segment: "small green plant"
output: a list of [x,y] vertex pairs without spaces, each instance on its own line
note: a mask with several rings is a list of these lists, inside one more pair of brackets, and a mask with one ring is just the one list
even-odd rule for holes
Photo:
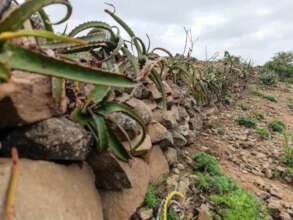
[[265,72],[261,74],[259,78],[260,82],[265,85],[276,85],[278,81],[278,77],[275,73],[271,72]]
[[293,98],[288,98],[287,101],[287,105],[289,108],[290,109],[293,111]]
[[272,131],[273,131],[281,133],[285,130],[286,127],[284,123],[281,121],[277,119],[274,119],[270,122],[269,127],[270,129],[271,127]]
[[169,220],[180,220],[180,217],[179,216],[173,208],[172,207],[168,209],[167,218]]
[[254,118],[247,116],[240,116],[237,121],[238,121],[239,125],[244,126],[247,128],[256,128],[257,126],[257,124]]
[[159,201],[154,188],[151,184],[149,184],[147,190],[146,194],[145,195],[144,201],[144,205],[149,208],[154,208],[158,205],[158,201]]
[[223,194],[232,191],[236,190],[238,187],[238,186],[232,179],[228,177],[223,175],[215,176],[211,176],[208,174],[200,174],[196,183],[197,188],[201,191],[207,193]]
[[275,96],[269,95],[264,95],[263,98],[268,100],[272,102],[277,102],[277,98]]
[[217,134],[220,135],[224,135],[225,133],[225,129],[223,128],[217,128]]
[[263,92],[262,94],[259,90],[253,90],[252,93],[253,95],[261,97],[263,96]]
[[195,167],[196,171],[202,172],[206,172],[210,174],[211,175],[217,175],[221,174],[220,168],[219,168],[217,160],[215,157],[203,152],[199,152],[201,153],[196,153],[193,157],[193,158],[195,162]]
[[[219,167],[218,162],[214,157],[205,153],[199,153],[194,156],[196,164],[199,160],[201,167],[195,170],[199,172],[197,181],[195,183],[196,187],[202,192],[207,194],[212,202],[215,204],[216,212],[224,218],[222,219],[235,220],[262,220],[266,219],[267,215],[267,211],[265,207],[262,202],[257,199],[252,195],[243,190],[234,180],[227,176],[222,173]],[[211,162],[213,169],[201,169],[203,167],[209,167]],[[218,172],[214,172],[215,166],[217,171]]]
[[260,137],[262,140],[266,140],[270,139],[271,135],[269,131],[267,130],[269,129],[263,128],[256,128],[256,132]]
[[293,143],[293,136],[288,134],[288,132],[286,131],[284,131],[283,134],[284,143],[283,144],[285,153],[284,154],[283,160],[286,165],[290,168],[293,168],[293,146],[290,146],[291,143]]
[[212,195],[210,198],[215,204],[218,210],[219,214],[221,214],[225,220],[262,220],[266,219],[268,213],[263,203],[250,194],[246,192],[242,189],[238,189],[223,195]]

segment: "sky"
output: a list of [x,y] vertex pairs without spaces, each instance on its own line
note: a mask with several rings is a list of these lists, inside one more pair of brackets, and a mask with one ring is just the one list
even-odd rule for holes
[[[110,0],[106,1],[115,5],[117,14],[132,27],[136,35],[146,40],[146,32],[150,37],[152,47],[163,47],[169,50],[173,53],[182,53],[184,49],[185,37],[184,27],[191,29],[193,37],[195,41],[193,55],[198,58],[204,59],[219,54],[221,57],[226,49],[233,54],[244,58],[253,60],[255,64],[262,64],[272,57],[276,52],[293,50],[293,0],[221,0],[120,0]],[[73,14],[68,23],[68,30],[83,22],[94,20],[100,20],[108,22],[114,25],[115,23],[104,11],[105,8],[111,8],[102,1],[98,0],[71,0],[73,7]],[[54,20],[63,16],[65,12],[63,6],[50,6],[46,9],[53,21]],[[64,25],[55,28],[60,31],[64,29]]]

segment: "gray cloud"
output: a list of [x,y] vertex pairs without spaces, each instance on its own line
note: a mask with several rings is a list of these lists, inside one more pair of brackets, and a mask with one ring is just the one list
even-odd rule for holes
[[[258,63],[262,63],[269,59],[275,53],[282,50],[293,50],[293,4],[292,0],[249,0],[245,1],[227,0],[223,1],[213,0],[160,0],[162,1],[152,0],[145,1],[139,0],[113,0],[108,2],[115,4],[117,10],[117,14],[125,20],[133,29],[137,35],[145,39],[145,32],[151,36],[153,46],[162,46],[169,49],[174,53],[178,52],[182,52],[185,38],[183,27],[185,26],[191,28],[195,38],[199,39],[196,43],[194,50],[194,55],[203,58],[207,49],[209,56],[217,52],[223,53],[225,49],[228,50],[247,59],[253,59]],[[94,0],[71,0],[74,8],[73,15],[69,23],[70,28],[84,21],[91,20],[104,20],[108,22],[115,23],[102,11],[107,7],[102,1]],[[48,8],[49,14],[53,17],[61,17],[64,12],[62,8],[53,6]],[[59,26],[57,30],[63,30],[64,26]]]

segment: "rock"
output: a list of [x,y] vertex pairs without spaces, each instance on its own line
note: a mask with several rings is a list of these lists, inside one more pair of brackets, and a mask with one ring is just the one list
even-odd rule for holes
[[139,208],[138,214],[141,220],[148,220],[152,218],[153,216],[153,209],[141,208],[140,210]]
[[133,92],[134,97],[138,98],[139,99],[149,99],[151,95],[151,91],[149,90],[147,86],[143,85],[138,86],[140,87],[135,88],[134,93]]
[[49,77],[28,73],[18,71],[14,71],[11,78],[10,82],[11,86],[11,91],[8,96],[0,101],[0,129],[8,127],[13,127],[28,124],[42,120],[47,119],[54,116],[60,115],[66,111],[66,106],[65,89],[62,93],[62,97],[60,103],[55,103],[52,94],[52,79]]
[[175,111],[170,111],[172,110],[166,111],[167,110],[158,109],[153,112],[154,117],[152,118],[156,121],[159,122],[168,129],[175,128],[177,124],[177,116]]
[[190,117],[185,108],[181,106],[178,106],[179,117],[179,121],[185,120],[188,121],[190,120]]
[[194,130],[194,132],[196,131],[200,131],[202,129],[203,125],[203,121],[201,115],[197,113],[198,114],[195,114],[192,118],[191,116],[189,123],[191,131],[192,130]]
[[9,133],[2,142],[3,147],[2,152],[5,156],[8,156],[12,147],[16,146],[21,157],[43,160],[85,160],[91,149],[93,142],[91,135],[81,126],[63,117],[58,118],[51,118],[31,125],[27,125],[16,129]]
[[157,100],[162,98],[162,93],[159,91],[154,83],[149,83],[147,87],[151,94],[153,98],[153,99]]
[[189,125],[187,121],[182,121],[184,122],[180,123],[181,124],[177,126],[174,130],[181,135],[184,135],[182,136],[186,137],[188,136],[190,131],[189,129]]
[[198,209],[199,213],[198,220],[212,220],[212,217],[210,216],[208,207],[204,204],[202,204],[199,209],[199,211]]
[[167,190],[170,191],[176,191],[178,188],[179,175],[177,174],[172,174],[174,175],[169,176],[166,181],[167,186]]
[[[111,120],[115,121],[118,125],[125,129],[125,130],[128,134],[131,140],[132,139],[136,137],[140,134],[141,134],[141,128],[139,124],[134,120],[128,116],[124,114],[119,112],[114,112],[116,113],[113,113],[109,116]],[[112,128],[121,141],[127,141],[127,140],[123,134],[122,135],[119,129],[118,129],[116,125],[112,125]]]
[[165,156],[168,162],[169,166],[173,166],[176,162],[177,164],[177,159],[178,161],[177,156],[178,158],[177,154],[177,150],[173,148],[169,148],[164,152],[165,154]]
[[[146,136],[143,142],[132,154],[135,156],[142,156],[149,152],[152,148],[152,144],[150,136],[147,133]],[[141,135],[138,136],[132,140],[131,141],[132,146],[135,146],[141,138]],[[129,143],[128,142],[124,142],[123,145],[127,147],[126,148],[130,149]]]
[[147,129],[150,136],[153,144],[156,144],[164,140],[169,139],[170,139],[169,133],[167,129],[161,124],[157,122],[152,122],[148,125]]
[[133,175],[132,170],[129,164],[118,159],[115,156],[108,152],[104,152],[100,153],[96,152],[93,152],[88,159],[88,163],[92,168],[95,175],[95,179],[96,187],[100,189],[109,190],[121,190],[127,188],[132,188],[132,183]]
[[149,182],[149,169],[147,165],[144,161],[140,159],[135,158],[130,162],[131,166],[131,172],[135,174],[132,180],[132,188],[128,189],[124,189],[121,191],[100,191],[103,207],[104,216],[104,220],[128,220],[135,212],[137,208],[141,205],[144,200],[145,193],[146,193]]
[[[99,193],[95,190],[94,179],[90,168],[85,164],[81,167],[78,165],[72,165],[66,166],[60,165],[50,162],[38,161],[34,161],[22,159],[20,162],[20,175],[17,183],[17,187],[14,214],[16,220],[49,219],[47,220],[68,219],[72,220],[89,219],[103,220],[102,207]],[[3,217],[4,207],[4,198],[6,198],[6,194],[11,172],[11,165],[12,161],[9,159],[0,159],[0,209],[0,219],[6,219]]]
[[182,177],[178,184],[178,191],[184,195],[185,197],[189,189],[190,182],[188,177]]
[[153,148],[146,157],[146,161],[148,162],[150,170],[150,179],[152,183],[157,184],[159,181],[160,183],[160,178],[169,173],[169,168],[168,163],[160,147],[160,146],[157,145],[153,147]]
[[186,138],[182,135],[179,133],[175,131],[172,132],[174,142],[174,146],[177,147],[182,147],[186,145],[188,144],[186,143],[188,143]]
[[152,114],[151,110],[148,105],[147,105],[142,101],[138,99],[134,98],[131,99],[127,101],[127,103],[130,106],[134,109],[143,120],[145,124],[148,124],[152,119]]

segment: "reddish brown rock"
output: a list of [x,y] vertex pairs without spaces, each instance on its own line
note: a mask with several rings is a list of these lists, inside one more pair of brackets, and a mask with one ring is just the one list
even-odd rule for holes
[[[91,169],[85,164],[81,167],[77,165],[63,166],[51,162],[24,160],[20,160],[20,174],[17,185],[16,198],[14,209],[15,220],[21,220],[46,219],[50,220],[67,219],[73,220],[88,219],[103,220],[102,206],[99,194],[96,190]],[[12,161],[8,159],[0,159],[0,219],[4,219],[4,209],[6,194],[11,172],[11,165]]]
[[169,172],[169,168],[168,163],[160,147],[160,146],[157,145],[153,147],[153,148],[146,157],[146,161],[148,162],[150,169],[151,182],[155,184],[159,182],[163,176],[168,174]]
[[101,196],[102,200],[104,215],[104,220],[128,220],[134,214],[136,210],[143,202],[149,181],[149,168],[143,160],[135,158],[130,162],[131,170],[134,174],[132,181],[132,188],[128,189],[125,189],[121,191],[100,191]]

